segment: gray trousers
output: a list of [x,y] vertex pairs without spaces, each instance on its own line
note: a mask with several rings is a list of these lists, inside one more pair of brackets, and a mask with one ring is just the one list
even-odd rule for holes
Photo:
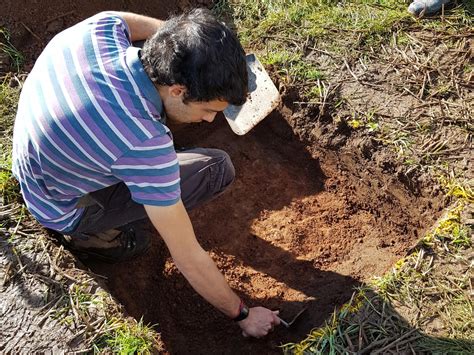
[[[180,167],[181,187],[181,198],[187,211],[209,200],[223,192],[233,181],[235,176],[235,170],[228,154],[222,150],[214,149],[198,148],[177,152]],[[132,222],[147,218],[144,206],[133,201],[128,187],[123,183],[119,183],[85,195],[79,202],[78,207],[85,207],[85,211],[80,221],[73,231],[68,233],[72,238],[81,238],[88,234],[94,234],[103,232],[123,226]]]

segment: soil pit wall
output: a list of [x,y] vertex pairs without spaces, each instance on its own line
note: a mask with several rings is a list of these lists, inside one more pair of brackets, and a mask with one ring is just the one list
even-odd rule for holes
[[279,353],[278,344],[299,340],[324,321],[336,307],[348,301],[355,286],[387,271],[419,238],[424,227],[431,225],[434,219],[431,209],[439,209],[431,201],[411,192],[391,174],[387,174],[377,162],[363,158],[350,143],[337,151],[316,149],[311,152],[298,140],[284,116],[277,111],[244,137],[234,136],[222,118],[211,125],[205,124],[185,128],[174,133],[178,145],[222,148],[230,154],[237,172],[236,181],[225,194],[190,213],[197,237],[205,249],[209,251],[230,284],[252,306],[261,305],[280,310],[282,318],[291,319],[303,306],[309,309],[291,331],[281,327],[264,339],[243,339],[237,325],[228,320],[196,294],[174,265],[165,246],[152,227],[147,226],[154,235],[152,250],[141,259],[117,265],[87,263],[94,272],[107,276],[109,288],[132,316],[157,325],[169,353]]

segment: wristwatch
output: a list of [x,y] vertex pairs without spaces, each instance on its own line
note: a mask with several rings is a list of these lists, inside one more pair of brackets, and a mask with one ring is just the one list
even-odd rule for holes
[[241,299],[239,306],[239,313],[237,317],[233,318],[234,321],[238,322],[243,320],[247,318],[249,314],[249,308],[245,305],[243,301]]

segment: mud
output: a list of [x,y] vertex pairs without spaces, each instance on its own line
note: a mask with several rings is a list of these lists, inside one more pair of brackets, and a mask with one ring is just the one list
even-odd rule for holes
[[[282,106],[250,133],[241,137],[234,135],[221,116],[213,125],[202,124],[175,130],[176,143],[181,146],[200,146],[224,149],[230,154],[237,172],[236,182],[226,193],[190,214],[199,241],[209,252],[232,286],[250,306],[262,305],[280,310],[282,318],[290,320],[303,306],[309,309],[291,330],[280,328],[264,339],[243,339],[238,327],[214,309],[195,293],[174,265],[164,244],[148,222],[141,223],[143,233],[153,233],[153,246],[148,254],[137,260],[115,265],[85,262],[94,272],[106,276],[110,292],[123,304],[130,315],[156,325],[168,353],[280,353],[279,345],[288,341],[299,341],[313,328],[321,325],[331,312],[350,298],[354,287],[388,270],[420,238],[424,227],[432,224],[442,207],[441,202],[424,194],[423,189],[406,184],[391,154],[368,138],[354,136],[344,127],[333,130],[327,129],[330,125],[315,118],[314,112],[305,112]],[[25,6],[9,0],[3,7],[7,14],[6,25],[10,25],[18,46],[32,59],[38,54],[42,45],[58,30],[100,10],[106,9],[107,1],[93,1],[70,4],[52,0],[39,2],[31,1]],[[189,6],[189,2],[180,2],[176,5],[121,1],[119,8],[166,19],[168,12],[180,11]]]

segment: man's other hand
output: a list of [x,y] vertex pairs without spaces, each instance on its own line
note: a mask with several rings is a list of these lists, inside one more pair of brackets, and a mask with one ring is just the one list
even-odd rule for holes
[[238,323],[242,330],[242,335],[246,337],[250,336],[258,338],[265,336],[271,331],[272,331],[275,326],[280,324],[280,320],[277,315],[278,315],[279,311],[272,311],[266,308],[262,307],[255,307],[249,309],[249,314],[247,318],[239,322]]

